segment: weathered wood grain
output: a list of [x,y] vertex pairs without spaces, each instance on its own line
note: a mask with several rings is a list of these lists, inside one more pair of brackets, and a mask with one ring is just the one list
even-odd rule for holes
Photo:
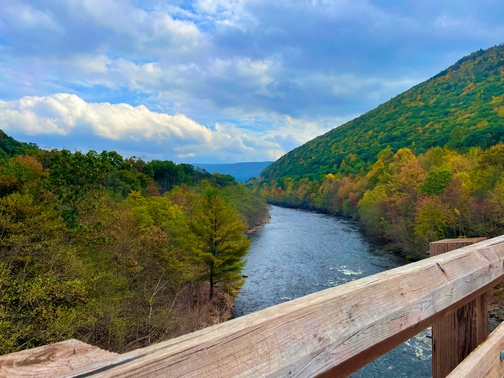
[[68,340],[63,342],[53,344],[0,356],[0,377],[7,377],[11,378],[22,377],[35,377],[39,378],[48,377],[54,377],[66,374],[71,371],[117,355],[112,353],[76,340]]
[[492,378],[500,378],[504,377],[504,363],[500,357],[501,353],[504,349],[504,323],[503,323],[493,331],[484,343],[480,344],[471,354],[448,375],[449,378],[481,378],[485,377]]
[[118,356],[71,373],[72,377],[88,376],[113,377],[121,376],[145,377],[168,376],[172,377],[313,376],[326,372],[332,376],[346,376],[420,331],[437,319],[478,297],[499,281],[504,272],[504,236],[502,236],[435,257],[388,271],[285,303],[184,336]]
[[[432,374],[433,378],[444,378],[476,348],[481,343],[485,340],[488,335],[488,306],[487,293],[484,294],[458,309],[453,313],[435,322],[432,326]],[[430,243],[430,255],[435,256],[485,240],[487,238],[469,238],[467,239],[446,239]]]

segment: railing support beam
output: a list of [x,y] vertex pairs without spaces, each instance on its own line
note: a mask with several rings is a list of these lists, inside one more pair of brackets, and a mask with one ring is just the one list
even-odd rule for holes
[[[485,293],[443,318],[435,322],[432,326],[432,374],[433,378],[445,378],[458,365],[481,343],[485,340],[488,335],[488,307],[487,294]],[[472,238],[468,239],[446,239],[430,243],[430,252],[431,256],[435,256],[485,240],[485,238]]]

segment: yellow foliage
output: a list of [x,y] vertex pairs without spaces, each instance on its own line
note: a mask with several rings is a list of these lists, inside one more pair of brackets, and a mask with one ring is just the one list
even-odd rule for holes
[[328,180],[335,180],[336,178],[336,176],[331,173],[330,173],[326,175],[325,179]]
[[434,197],[426,199],[420,203],[414,225],[414,232],[416,236],[429,242],[434,240],[438,240],[443,238],[446,229],[450,222],[448,214],[449,212],[446,205],[441,202],[438,197]]
[[463,189],[465,193],[470,194],[476,189],[476,186],[471,179],[469,174],[466,172],[458,172],[454,177],[459,179],[461,181],[462,185],[462,189]]
[[488,122],[487,120],[483,120],[481,121],[477,124],[477,128],[483,128],[488,126]]
[[461,94],[464,95],[473,90],[474,90],[475,87],[473,82],[470,82],[464,89],[463,93]]
[[492,96],[492,99],[490,103],[494,105],[498,105],[504,102],[504,93],[503,95],[497,96]]
[[461,122],[471,117],[473,115],[469,113],[463,113],[458,117],[457,121],[460,122]]
[[504,117],[504,106],[500,106],[494,109],[494,110],[497,114],[498,116],[503,117]]

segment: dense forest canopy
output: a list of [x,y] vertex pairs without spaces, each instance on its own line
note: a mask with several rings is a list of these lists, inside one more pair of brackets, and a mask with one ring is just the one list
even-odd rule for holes
[[480,50],[460,60],[452,66],[427,81],[416,86],[361,116],[312,140],[288,153],[265,169],[260,176],[266,180],[287,177],[304,177],[319,178],[323,175],[340,173],[344,174],[357,173],[362,169],[369,170],[381,151],[388,147],[395,153],[401,148],[409,147],[416,156],[435,146],[446,147],[464,153],[472,147],[480,147],[484,149],[504,140],[504,44],[484,50]]
[[244,231],[258,225],[268,217],[268,211],[264,200],[254,195],[230,175],[212,174],[185,164],[178,165],[168,161],[146,161],[136,158],[125,159],[115,152],[71,152],[67,150],[42,151],[35,145],[18,142],[0,131],[0,354],[73,338],[114,351],[126,351],[195,330],[226,318],[234,294],[243,282],[240,272],[249,243]]

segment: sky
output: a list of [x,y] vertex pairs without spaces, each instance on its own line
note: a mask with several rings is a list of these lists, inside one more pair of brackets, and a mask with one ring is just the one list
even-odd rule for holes
[[438,73],[466,55],[504,42],[504,1],[500,0],[296,0],[171,0],[0,0],[0,129],[19,140],[37,143],[40,147],[86,151],[114,150],[124,156],[192,163],[225,163],[274,160],[296,147],[360,115]]

